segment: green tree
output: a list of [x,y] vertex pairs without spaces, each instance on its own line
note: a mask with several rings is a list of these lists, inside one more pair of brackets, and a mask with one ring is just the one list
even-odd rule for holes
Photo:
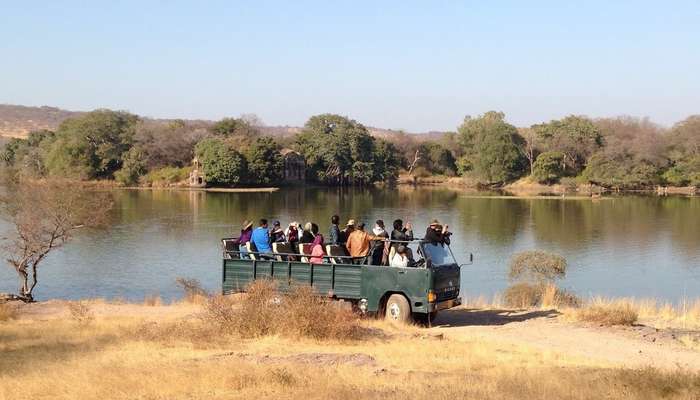
[[124,112],[117,112],[109,110],[97,110],[79,117],[66,120],[60,125],[56,133],[56,137],[47,155],[46,164],[50,174],[54,175],[92,179],[99,178],[111,178],[114,172],[121,168],[123,154],[129,150],[133,142],[134,128],[139,119],[134,115]]
[[139,146],[134,146],[127,152],[123,156],[121,169],[114,174],[116,180],[125,185],[132,185],[138,183],[139,178],[147,173],[145,158],[146,158],[145,152]]
[[259,134],[258,130],[248,122],[243,119],[237,118],[223,118],[223,119],[215,123],[211,128],[212,133],[224,137],[231,137],[235,136],[244,137],[253,137]]
[[223,140],[214,138],[209,138],[201,141],[196,145],[195,150],[196,155],[202,164],[204,176],[208,183],[215,185],[221,185],[225,186],[238,184],[244,179],[247,172],[247,163],[245,157],[240,153],[234,149],[233,145]]
[[363,125],[353,120],[335,114],[323,114],[310,117],[301,133],[297,135],[295,148],[306,158],[308,174],[316,181],[329,184],[345,184],[349,183],[364,184],[371,183],[378,177],[386,175],[384,171],[378,171],[375,162],[375,141]]
[[372,181],[385,182],[392,183],[396,181],[402,161],[400,151],[391,143],[381,139],[376,139],[374,149],[374,176]]
[[458,129],[459,141],[463,148],[465,155],[459,163],[462,171],[469,167],[482,182],[492,184],[503,183],[517,178],[523,174],[523,159],[518,147],[522,139],[514,126],[505,122],[503,113],[490,111],[474,119],[467,116]]
[[257,138],[248,151],[247,157],[248,173],[249,180],[253,183],[260,184],[269,184],[278,182],[282,180],[284,175],[284,160],[273,138],[265,136]]
[[673,126],[668,136],[668,147],[667,152],[670,163],[668,170],[663,174],[663,178],[666,182],[676,186],[683,186],[692,185],[700,188],[700,115],[693,115]]
[[532,171],[532,178],[536,180],[537,182],[542,183],[550,184],[558,182],[560,178],[564,176],[564,154],[556,151],[542,153],[538,156],[533,164]]
[[590,120],[584,117],[571,115],[561,120],[555,120],[545,123],[531,126],[531,129],[535,132],[545,151],[558,151],[564,154],[566,165],[573,170],[573,175],[579,172],[586,166],[586,160],[603,145],[603,137],[599,128]]
[[599,152],[591,156],[586,167],[582,173],[582,177],[590,182],[601,186],[619,189],[631,189],[643,187],[648,187],[657,184],[660,180],[659,169],[651,163],[635,159],[631,154],[622,152]]

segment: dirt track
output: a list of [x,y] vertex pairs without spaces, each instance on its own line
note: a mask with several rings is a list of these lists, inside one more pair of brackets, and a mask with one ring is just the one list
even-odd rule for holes
[[670,369],[682,368],[700,371],[700,352],[684,346],[678,339],[682,334],[700,337],[700,331],[688,331],[658,330],[641,324],[633,327],[611,327],[587,326],[579,323],[567,322],[555,311],[541,311],[513,312],[505,310],[471,310],[460,308],[442,312],[434,322],[431,331],[441,333],[453,340],[478,340],[505,343],[586,358],[613,366],[640,367],[652,366],[657,368]]

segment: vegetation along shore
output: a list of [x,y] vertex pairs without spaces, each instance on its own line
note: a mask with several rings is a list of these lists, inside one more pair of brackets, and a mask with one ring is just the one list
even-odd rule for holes
[[154,120],[119,111],[101,109],[90,112],[57,114],[41,129],[22,134],[12,131],[13,138],[7,139],[1,155],[5,170],[13,177],[57,177],[84,180],[106,180],[127,186],[269,187],[287,184],[362,185],[386,183],[434,184],[458,187],[503,188],[514,193],[561,193],[571,191],[598,193],[603,191],[656,190],[661,194],[679,193],[694,194],[700,186],[700,116],[693,115],[667,129],[643,118],[623,117],[591,119],[574,115],[525,127],[514,127],[503,113],[491,111],[475,117],[467,116],[454,132],[435,132],[423,135],[369,128],[350,118],[332,114],[313,115],[302,128],[265,126],[254,114],[214,121],[190,120]]

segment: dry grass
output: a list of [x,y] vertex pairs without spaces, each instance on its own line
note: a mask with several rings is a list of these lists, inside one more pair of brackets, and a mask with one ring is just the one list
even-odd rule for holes
[[536,307],[551,309],[555,309],[569,307],[578,307],[581,302],[579,298],[567,291],[559,288],[552,284],[546,284],[540,283],[536,284],[528,283],[517,283],[507,288],[503,295],[503,301],[506,306],[519,309],[526,309]]
[[79,324],[77,325],[84,326],[89,324],[94,320],[94,315],[87,301],[76,301],[72,302],[67,302],[70,315],[72,320]]
[[629,302],[623,301],[603,301],[597,300],[573,312],[574,318],[580,321],[593,323],[603,326],[611,326],[624,325],[629,326],[635,324],[638,319],[638,312]]
[[290,337],[306,337],[319,339],[352,340],[361,337],[363,331],[359,325],[359,317],[350,310],[341,308],[337,303],[315,295],[310,287],[299,287],[287,294],[279,294],[271,281],[260,280],[253,283],[247,290],[247,295],[240,300],[229,296],[217,296],[210,298],[205,305],[204,320],[210,325],[219,326],[223,331],[236,333],[242,337],[248,338],[269,335],[278,335]]
[[176,280],[176,284],[181,287],[184,292],[184,301],[193,304],[201,304],[205,303],[210,296],[208,292],[203,288],[199,280],[192,278],[187,278],[178,277]]
[[[132,317],[106,317],[96,314],[93,322],[78,331],[70,319],[48,319],[24,320],[22,324],[0,323],[0,399],[228,399],[233,398],[342,399],[355,398],[384,400],[462,398],[495,399],[648,399],[652,398],[695,399],[700,391],[700,374],[680,371],[665,372],[653,369],[611,369],[591,361],[584,362],[564,355],[537,351],[526,347],[473,340],[463,341],[414,335],[411,327],[399,330],[376,321],[359,321],[362,325],[385,330],[389,335],[382,337],[369,337],[363,341],[331,342],[304,337],[298,339],[273,335],[251,339],[211,336],[207,348],[168,335],[148,341],[133,333],[140,327],[161,323]],[[348,355],[360,353],[372,358],[375,363],[353,364],[307,363],[269,360],[316,353]],[[180,322],[183,326],[204,324],[201,320],[188,318]]]
[[18,317],[18,310],[17,305],[9,302],[0,302],[0,322],[12,320]]
[[148,295],[144,297],[144,301],[143,304],[147,306],[160,306],[162,305],[162,301],[161,297],[157,294],[151,294],[153,295]]
[[512,257],[509,268],[509,278],[513,281],[522,281],[522,280],[539,283],[550,282],[565,276],[567,266],[567,262],[565,258],[559,255],[539,250],[519,252]]

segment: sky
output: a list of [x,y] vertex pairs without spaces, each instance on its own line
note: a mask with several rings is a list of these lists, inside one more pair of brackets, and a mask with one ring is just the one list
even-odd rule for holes
[[416,132],[456,129],[466,115],[476,116],[490,110],[503,111],[510,122],[521,127],[573,114],[600,117],[623,115],[648,117],[666,127],[700,111],[700,1],[359,1],[48,1],[0,1],[0,103],[55,106],[72,110],[119,109],[150,117],[216,119],[254,112],[268,125],[302,125],[312,115],[328,112],[342,114],[371,126]]

